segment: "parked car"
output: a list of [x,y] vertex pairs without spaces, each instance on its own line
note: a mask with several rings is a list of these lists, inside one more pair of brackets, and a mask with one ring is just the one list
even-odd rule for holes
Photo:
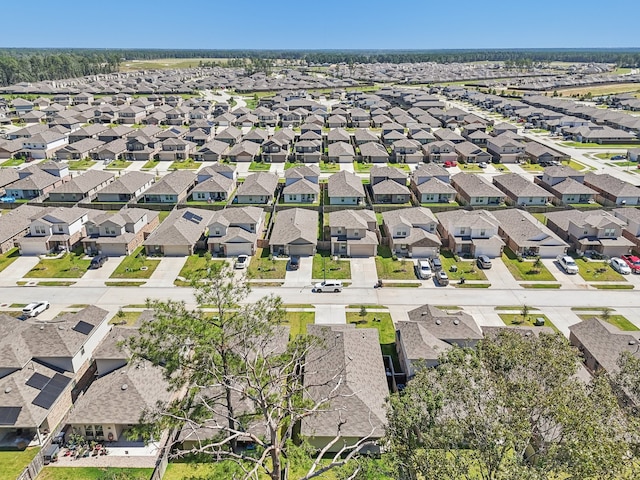
[[430,265],[428,261],[426,260],[419,260],[417,266],[416,265],[417,274],[420,279],[427,279],[431,278],[432,274],[432,270]]
[[626,156],[622,155],[615,155],[611,157],[611,160],[622,160],[626,158]]
[[298,256],[291,256],[289,260],[289,269],[292,270],[298,270],[299,268],[300,261],[300,257]]
[[635,255],[622,255],[621,258],[630,268],[632,272],[637,274],[640,273],[640,257],[639,257]]
[[491,260],[488,256],[484,255],[479,255],[477,258],[477,264],[479,268],[484,269],[490,269],[492,268],[492,264]]
[[234,266],[235,269],[245,269],[247,266],[249,262],[249,256],[247,255],[239,255],[236,260]]
[[617,257],[610,258],[610,264],[613,269],[617,272],[623,275],[631,274],[632,271],[628,264],[622,259]]
[[441,270],[442,270],[442,263],[439,257],[434,257],[430,259],[431,267],[433,271],[433,272],[437,272]]
[[108,257],[105,255],[97,255],[92,258],[90,265],[90,268],[95,269],[102,267],[107,260],[108,262]]
[[457,165],[457,162],[453,160],[446,160],[443,165],[444,165],[445,168],[454,167],[458,166]]
[[325,281],[314,284],[314,291],[318,293],[327,292],[341,292],[343,287],[342,281],[338,280],[325,280]]
[[50,444],[43,453],[43,462],[45,466],[49,464],[57,461],[60,448],[59,444]]
[[29,304],[23,308],[22,312],[24,316],[29,317],[34,317],[38,315],[46,310],[50,307],[50,303],[47,301],[40,301],[38,302],[34,302]]
[[486,162],[480,162],[478,165],[479,167],[483,169],[487,168],[487,166],[488,166]]
[[559,255],[557,260],[561,268],[568,274],[578,274],[579,270],[578,266],[575,262],[573,258],[567,255]]
[[447,273],[441,270],[436,273],[435,277],[437,284],[441,286],[445,286],[449,284],[449,279]]

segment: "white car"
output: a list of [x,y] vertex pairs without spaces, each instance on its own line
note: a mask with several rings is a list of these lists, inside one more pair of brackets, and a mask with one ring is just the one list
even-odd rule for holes
[[478,165],[479,167],[483,169],[487,168],[487,166],[488,166],[486,162],[480,162]]
[[617,257],[613,257],[610,261],[611,267],[617,272],[623,275],[631,274],[631,269],[623,259]]
[[578,266],[572,257],[567,255],[559,255],[557,260],[561,268],[568,274],[578,274],[579,270]]
[[46,310],[50,307],[50,303],[47,301],[41,301],[39,302],[34,302],[29,304],[23,308],[22,312],[24,316],[29,317],[34,317],[38,315]]
[[325,281],[314,284],[313,290],[318,293],[327,292],[341,292],[343,287],[342,281],[338,280],[325,280]]
[[249,262],[249,256],[247,255],[239,255],[236,260],[234,266],[235,269],[245,269],[247,266]]
[[421,279],[428,279],[432,277],[432,270],[428,260],[419,260],[416,268],[417,270],[418,277]]

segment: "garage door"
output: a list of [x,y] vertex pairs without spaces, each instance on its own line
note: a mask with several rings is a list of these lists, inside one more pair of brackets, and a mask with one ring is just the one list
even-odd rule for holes
[[226,249],[226,255],[230,257],[235,256],[242,255],[240,254],[251,255],[252,253],[252,244],[248,243],[225,243]]
[[309,256],[314,254],[314,250],[315,250],[313,245],[289,245],[289,255]]
[[186,256],[190,255],[189,247],[185,245],[180,245],[182,246],[164,246],[164,255],[167,256]]
[[349,248],[349,255],[352,257],[366,257],[375,256],[376,249],[376,245],[351,245]]
[[107,244],[105,245],[100,245],[100,253],[104,255],[111,256],[122,256],[126,255],[126,244]]
[[438,252],[438,247],[412,247],[412,258],[425,258],[437,256]]
[[46,246],[44,242],[32,241],[20,243],[20,254],[28,256],[44,254],[47,253]]

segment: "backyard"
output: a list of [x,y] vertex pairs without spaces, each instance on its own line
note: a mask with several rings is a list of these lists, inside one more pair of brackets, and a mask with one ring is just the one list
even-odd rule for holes
[[410,259],[399,259],[393,255],[388,247],[380,246],[378,248],[378,255],[375,259],[377,274],[379,279],[388,280],[415,280],[416,278],[413,261]]
[[485,273],[475,265],[475,261],[471,260],[462,260],[460,259],[456,260],[456,256],[449,250],[442,250],[440,256],[442,263],[443,269],[452,280],[457,280],[463,277],[467,280],[487,280]]
[[285,279],[287,260],[277,260],[276,257],[271,257],[269,249],[258,249],[255,256],[251,257],[247,272],[250,279]]
[[24,276],[27,278],[79,278],[83,276],[89,267],[90,263],[90,259],[84,259],[85,255],[81,248],[73,251],[65,253],[59,258],[47,259],[43,259],[30,271]]
[[541,261],[526,260],[520,261],[515,253],[508,248],[505,248],[502,255],[502,260],[507,268],[516,280],[533,281],[554,281],[555,279],[549,270],[544,265]]
[[111,467],[107,468],[91,467],[45,467],[38,476],[36,480],[103,480],[108,479],[145,480],[149,479],[154,469],[140,468],[119,468]]
[[144,253],[144,247],[139,247],[130,255],[125,258],[115,269],[110,278],[128,278],[137,279],[142,278],[149,279],[161,261],[158,259],[149,259]]
[[4,450],[0,451],[0,478],[13,480],[28,466],[40,449],[37,446],[23,450]]
[[326,253],[316,253],[313,258],[312,275],[312,279],[351,279],[350,260],[334,260],[330,254]]

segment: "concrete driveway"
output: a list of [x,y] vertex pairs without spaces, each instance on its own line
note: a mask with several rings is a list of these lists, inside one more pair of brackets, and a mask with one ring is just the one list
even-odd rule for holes
[[[518,283],[507,268],[501,258],[491,258],[492,268],[490,269],[482,270],[485,274],[491,286],[490,288],[503,289],[516,289],[520,288]],[[479,268],[476,264],[476,268],[479,269]]]
[[351,283],[353,287],[372,287],[378,280],[377,272],[375,264],[375,259],[373,256],[368,258],[354,258],[350,259],[351,267]]
[[20,256],[12,263],[6,267],[2,273],[2,280],[0,280],[0,285],[5,286],[16,286],[16,281],[22,278],[32,269],[38,264],[40,260],[38,256]]
[[182,268],[187,261],[187,257],[163,257],[151,277],[144,286],[151,287],[172,286],[174,285],[174,281],[178,276]]
[[579,274],[571,275],[565,273],[555,259],[542,259],[543,263],[561,285],[561,288],[568,288],[572,289],[579,288],[586,288],[588,287],[587,283]]
[[[346,311],[344,305],[333,305],[315,305],[316,312],[315,315],[315,324],[346,324]],[[322,293],[316,295],[341,295],[338,293]]]
[[299,287],[310,286],[312,283],[312,273],[313,257],[300,257],[300,262],[298,270],[289,270],[287,264],[287,270],[285,276],[285,281],[284,286],[289,287]]
[[89,280],[98,280],[103,281],[108,279],[121,262],[125,256],[121,256],[119,257],[109,257],[109,260],[106,261],[101,268],[95,269],[90,269],[85,273],[80,281]]

